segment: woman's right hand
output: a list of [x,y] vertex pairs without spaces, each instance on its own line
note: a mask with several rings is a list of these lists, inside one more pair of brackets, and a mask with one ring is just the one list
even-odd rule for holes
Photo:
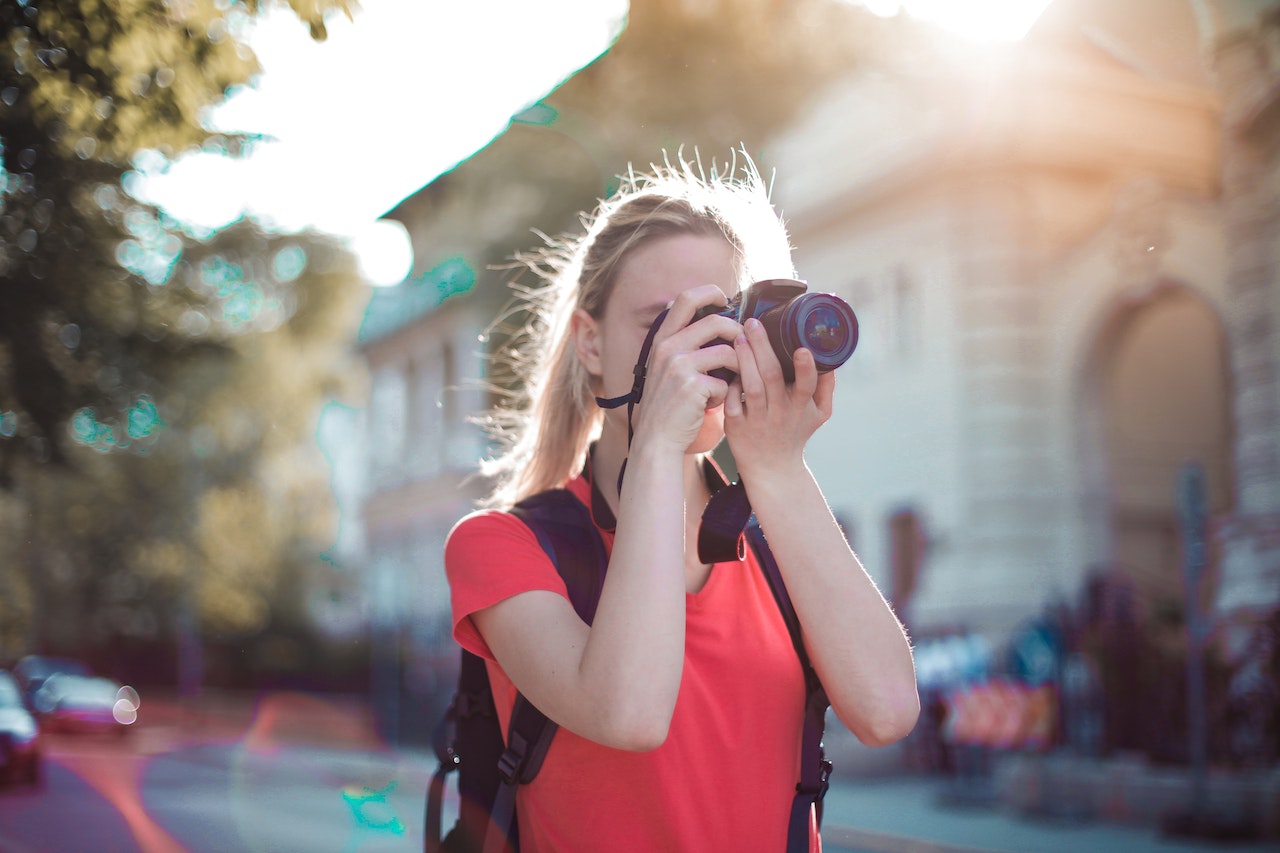
[[694,322],[695,312],[705,307],[721,308],[729,303],[725,293],[717,285],[707,284],[682,292],[673,301],[655,336],[647,369],[643,395],[633,423],[637,437],[668,442],[683,453],[699,435],[707,412],[723,404],[730,385],[710,372],[720,368],[738,371],[738,356],[731,344],[742,332],[741,324],[728,317],[713,313]]

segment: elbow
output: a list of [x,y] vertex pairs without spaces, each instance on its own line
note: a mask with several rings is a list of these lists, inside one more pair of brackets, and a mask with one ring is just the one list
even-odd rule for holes
[[604,723],[598,742],[607,747],[632,752],[646,752],[654,750],[663,745],[667,739],[674,708],[668,709],[654,707],[644,708],[633,706],[630,711],[620,709]]
[[913,688],[898,695],[885,698],[874,707],[848,716],[836,713],[854,735],[865,745],[871,747],[883,747],[896,743],[909,735],[916,725],[920,714],[919,693]]
[[664,744],[668,733],[668,727],[653,727],[648,729],[631,731],[621,736],[614,747],[618,749],[633,752],[647,752],[655,750]]

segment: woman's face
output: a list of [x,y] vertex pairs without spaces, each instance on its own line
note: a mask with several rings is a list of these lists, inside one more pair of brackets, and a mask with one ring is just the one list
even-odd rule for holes
[[[734,249],[724,237],[686,234],[654,239],[633,250],[620,266],[603,316],[596,325],[598,360],[587,369],[596,376],[603,397],[615,397],[629,393],[634,381],[633,371],[645,338],[656,318],[680,292],[706,284],[715,284],[731,299],[739,289]],[[723,437],[723,407],[717,407],[708,412],[701,431],[689,452],[709,452]],[[605,427],[626,430],[627,407],[606,411]]]

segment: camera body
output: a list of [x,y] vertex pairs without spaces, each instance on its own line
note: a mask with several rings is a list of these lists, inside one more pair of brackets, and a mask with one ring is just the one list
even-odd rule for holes
[[[858,321],[851,307],[838,296],[828,293],[810,293],[805,282],[793,279],[769,279],[756,282],[739,293],[724,308],[706,307],[695,313],[694,321],[715,314],[728,317],[742,324],[753,317],[762,323],[788,383],[794,381],[793,352],[802,346],[812,353],[819,373],[829,372],[847,361],[856,347],[858,339]],[[710,372],[728,383],[737,376],[726,368]],[[709,345],[730,344],[720,339]]]

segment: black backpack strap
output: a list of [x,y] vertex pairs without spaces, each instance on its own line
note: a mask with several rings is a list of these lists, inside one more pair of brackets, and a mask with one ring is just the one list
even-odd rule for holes
[[[486,666],[482,658],[463,650],[458,685],[450,707],[433,735],[433,745],[438,764],[429,786],[424,821],[424,852],[435,853],[445,850],[478,850],[482,839],[472,828],[484,825],[488,818],[484,804],[493,801],[498,786],[497,781],[473,774],[459,774],[460,809],[469,812],[484,809],[484,815],[467,814],[467,819],[460,820],[447,838],[441,843],[443,791],[447,775],[459,769],[464,759],[472,766],[494,766],[498,760],[501,743],[501,731],[489,684]],[[465,756],[458,751],[458,744],[466,744],[468,748]]]
[[820,827],[823,799],[827,791],[832,764],[825,757],[822,740],[829,701],[805,649],[801,628],[775,558],[756,519],[752,518],[745,531],[749,543],[756,553],[787,628],[804,673],[806,692],[805,710],[801,749],[801,769],[789,820],[787,853],[807,853],[809,846],[810,813],[815,812]]
[[517,694],[506,739],[507,745],[498,762],[500,782],[493,804],[490,821],[486,832],[483,853],[504,853],[518,848],[518,828],[515,822],[515,800],[518,786],[533,780],[538,773],[558,727],[521,694]]
[[[605,547],[587,508],[570,491],[558,489],[534,495],[513,507],[510,511],[531,529],[566,584],[570,600],[579,616],[589,625],[593,620],[607,566]],[[483,848],[484,853],[495,853],[518,848],[518,830],[515,820],[515,797],[518,786],[532,781],[537,775],[558,727],[521,694],[517,695],[505,741],[506,747],[497,762],[500,779]]]
[[549,556],[566,585],[570,600],[576,612],[588,626],[592,623],[603,585],[608,559],[605,546],[589,510],[575,495],[564,489],[554,489],[531,496],[513,507],[510,512],[521,520],[535,533],[542,548]]

